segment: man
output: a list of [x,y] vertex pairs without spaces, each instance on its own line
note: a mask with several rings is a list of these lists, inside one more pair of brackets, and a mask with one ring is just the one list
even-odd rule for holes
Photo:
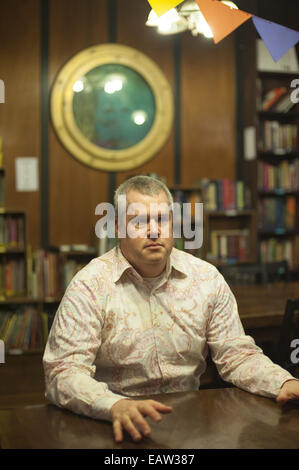
[[[145,416],[159,422],[162,414],[172,412],[171,408],[153,400],[140,400],[138,396],[198,389],[200,376],[205,371],[208,348],[222,378],[247,391],[269,397],[276,397],[279,404],[299,397],[299,381],[264,355],[251,338],[245,335],[240,321],[234,296],[222,276],[214,266],[185,252],[173,248],[172,220],[171,211],[164,209],[171,206],[172,198],[168,188],[161,182],[150,177],[138,176],[128,180],[119,187],[115,195],[115,208],[120,198],[125,196],[128,209],[125,214],[125,238],[120,237],[120,245],[102,256],[93,260],[75,276],[66,291],[55,317],[43,357],[46,383],[46,397],[57,405],[94,418],[111,420],[116,442],[122,441],[124,429],[137,441],[151,432]],[[120,219],[116,221],[117,234],[123,233]]]

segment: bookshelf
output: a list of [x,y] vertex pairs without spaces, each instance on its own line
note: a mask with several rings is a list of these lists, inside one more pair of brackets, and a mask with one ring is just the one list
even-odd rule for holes
[[[298,140],[299,124],[299,104],[295,102],[298,97],[298,87],[294,81],[299,78],[298,49],[292,49],[292,60],[287,64],[282,61],[269,63],[270,55],[266,62],[260,50],[261,40],[257,38],[256,32],[248,28],[244,30],[240,38],[242,45],[242,64],[240,64],[240,75],[242,79],[240,85],[241,93],[240,97],[241,117],[244,133],[244,148],[243,157],[240,161],[240,172],[244,181],[250,187],[252,195],[252,206],[257,212],[257,258],[261,263],[287,260],[292,278],[297,278],[299,263],[299,148]],[[246,134],[250,128],[254,131],[249,147],[255,150],[249,155]]]
[[246,264],[252,264],[256,262],[256,214],[254,210],[222,211],[206,212],[204,220],[205,232],[204,245],[204,259],[212,263],[216,266]]
[[[203,202],[203,243],[200,249],[192,250],[184,250],[190,253],[212,263],[217,266],[221,266],[227,264],[235,264],[254,263],[256,260],[256,215],[255,211],[251,209],[251,198],[249,190],[242,181],[231,181],[227,179],[217,180],[206,179],[199,180],[197,185],[192,187],[176,186],[170,188],[175,202],[190,202],[192,211],[192,203],[197,202]],[[184,243],[185,239],[183,238],[176,240],[176,247],[180,249],[184,248]]]
[[[0,338],[5,341],[6,355],[35,354],[42,354],[48,337],[48,333],[51,327],[56,311],[68,284],[73,276],[94,257],[98,255],[95,248],[79,245],[64,247],[55,247],[48,250],[37,250],[32,252],[29,246],[25,249],[19,250],[18,254],[24,258],[27,269],[24,269],[25,288],[17,295],[11,295],[3,296],[0,301]],[[16,255],[15,250],[10,253]]]
[[[174,203],[180,204],[181,208],[181,216],[180,227],[178,227],[181,231],[181,238],[175,238],[175,247],[179,249],[184,250],[184,245],[185,241],[191,241],[195,239],[189,239],[184,236],[183,221],[184,214],[182,209],[184,203],[190,203],[191,210],[189,214],[191,224],[190,228],[193,232],[195,227],[194,221],[194,217],[195,213],[194,211],[195,203],[199,203],[203,202],[202,189],[198,186],[190,186],[176,185],[168,187],[173,197]],[[190,253],[201,258],[202,254],[202,247],[197,249],[185,249],[185,251]]]
[[37,309],[34,305],[27,303],[27,261],[26,238],[26,214],[21,211],[10,211],[5,206],[4,190],[5,180],[5,170],[0,167],[0,337],[5,343],[7,353],[12,345],[15,345],[14,352],[21,352],[20,348],[33,350],[40,350],[42,346],[42,336],[40,333],[42,328],[40,316]]
[[[291,85],[292,81],[298,78],[299,73],[277,71],[269,72],[257,70],[252,61],[257,58],[255,49],[249,56],[251,60],[248,67],[251,65],[250,77],[252,81],[248,88],[252,101],[249,105],[249,99],[244,111],[244,118],[245,124],[254,124],[256,131],[256,159],[249,161],[244,161],[244,178],[250,186],[253,196],[253,205],[257,212],[257,242],[258,258],[262,263],[267,262],[287,260],[291,271],[295,272],[299,266],[299,147],[298,143],[299,121],[299,105],[291,101],[291,95],[295,89]],[[254,109],[252,103],[256,103]]]
[[16,211],[9,211],[1,207],[0,210],[0,299],[6,299],[11,297],[24,296],[26,291],[26,268],[25,229],[25,213]]

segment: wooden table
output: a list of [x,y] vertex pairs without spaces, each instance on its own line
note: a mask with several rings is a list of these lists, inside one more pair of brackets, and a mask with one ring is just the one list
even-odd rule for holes
[[134,443],[128,435],[120,445],[114,442],[111,423],[87,418],[52,405],[40,405],[0,411],[0,442],[2,448],[15,449],[41,448],[48,449],[64,448],[75,449],[211,449],[239,448],[243,449],[258,448],[294,448],[299,449],[299,404],[295,402],[286,404],[283,408],[273,400],[248,393],[236,388],[212,390],[201,390],[194,392],[149,396],[174,407],[173,413],[164,416],[161,422],[151,424],[152,430],[151,437],[145,438],[140,443]]

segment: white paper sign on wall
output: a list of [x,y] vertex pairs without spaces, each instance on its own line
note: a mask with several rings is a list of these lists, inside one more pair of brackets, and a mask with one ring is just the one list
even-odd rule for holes
[[38,161],[37,157],[17,157],[15,160],[16,182],[16,190],[26,192],[38,191],[39,187],[38,166]]

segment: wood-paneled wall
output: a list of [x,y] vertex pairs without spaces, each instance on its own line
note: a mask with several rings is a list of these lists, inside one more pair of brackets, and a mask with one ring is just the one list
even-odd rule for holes
[[[107,173],[96,171],[82,164],[70,155],[61,144],[50,125],[49,160],[49,206],[49,226],[50,232],[49,241],[51,245],[56,246],[60,244],[77,243],[85,243],[92,244],[94,240],[94,227],[97,219],[94,213],[97,204],[107,200],[108,184]],[[96,0],[72,0],[71,7],[69,0],[51,0],[49,6],[50,16],[49,21],[50,41],[49,45],[50,87],[59,70],[70,57],[82,50],[96,44],[107,42],[108,38],[107,13],[107,2]]]
[[[181,147],[176,149],[180,156],[181,183],[187,185],[204,176],[211,177],[234,176],[235,164],[235,107],[234,52],[233,38],[229,38],[217,47],[209,41],[192,37],[188,31],[181,38],[181,67],[176,70],[174,61],[175,41],[172,36],[159,36],[155,30],[144,25],[150,8],[146,1],[134,0],[127,2],[116,0],[115,27],[116,42],[137,48],[152,58],[161,67],[174,90],[174,80],[180,78],[181,112]],[[14,0],[6,3],[0,21],[0,35],[2,47],[0,52],[1,76],[6,85],[6,104],[0,107],[0,133],[4,142],[4,165],[7,171],[6,197],[8,208],[25,210],[28,218],[28,240],[35,248],[41,245],[41,193],[17,193],[15,187],[14,159],[18,156],[38,156],[41,165],[40,76],[41,59],[40,0]],[[60,143],[50,123],[49,128],[48,196],[49,206],[42,210],[48,210],[49,232],[49,244],[54,246],[65,243],[93,243],[96,218],[94,211],[97,204],[109,198],[109,174],[84,166],[71,156]],[[71,9],[69,0],[49,0],[49,89],[58,71],[71,56],[92,45],[109,41],[108,0],[72,0]],[[166,177],[169,185],[174,184],[174,168],[175,136],[173,131],[164,146],[153,159],[138,169],[128,172],[120,172],[115,175],[116,186],[132,174],[153,172]]]
[[[180,83],[180,137],[178,141],[173,130],[166,144],[152,160],[136,170],[115,174],[116,185],[132,174],[153,172],[166,177],[170,185],[174,183],[175,153],[180,156],[181,184],[190,185],[202,177],[235,177],[236,157],[236,115],[234,35],[229,36],[217,45],[202,37],[193,37],[189,31],[180,35],[180,68],[175,67],[175,38],[170,36],[160,36],[154,29],[144,26],[150,8],[146,0],[115,0],[115,33],[116,41],[136,48],[148,55],[161,67],[175,92],[175,83]],[[4,165],[7,171],[6,197],[8,206],[13,209],[25,209],[28,215],[28,239],[35,247],[41,244],[40,193],[16,193],[14,178],[14,160],[16,156],[40,156],[41,144],[40,101],[41,34],[40,10],[41,0],[12,0],[1,5],[0,28],[0,78],[6,82],[6,104],[0,106],[0,134],[4,140]],[[94,211],[98,203],[109,199],[109,174],[94,170],[81,164],[66,151],[57,138],[50,123],[49,128],[49,208],[49,243],[54,246],[64,243],[89,243],[93,241],[96,218]],[[109,40],[109,0],[72,0],[71,5],[69,0],[49,0],[49,86],[51,86],[58,71],[70,57],[83,49]]]
[[[181,77],[181,146],[180,151],[181,183],[187,185],[192,184],[200,177],[235,177],[235,92],[234,49],[233,38],[229,38],[218,46],[214,46],[210,41],[193,38],[189,32],[182,36],[180,69],[176,71],[174,61],[174,37],[158,35],[154,29],[146,27],[145,22],[150,8],[146,1],[134,0],[127,2],[117,0],[115,15],[115,34],[117,42],[136,48],[151,57],[162,69],[173,88],[177,73]],[[64,150],[51,128],[50,133],[50,216],[49,220],[50,232],[50,244],[55,245],[63,243],[88,243],[92,240],[95,221],[94,210],[98,202],[107,201],[109,192],[109,178],[107,173],[90,169],[79,163]],[[98,0],[76,1],[72,2],[72,14],[69,15],[69,0],[50,0],[50,82],[52,82],[57,72],[69,57],[90,45],[109,41],[107,2]],[[133,174],[142,173],[156,173],[166,177],[169,185],[174,184],[174,154],[175,138],[173,130],[168,140],[155,157],[140,168],[126,172],[118,172],[115,176],[116,186]]]
[[5,204],[7,209],[27,211],[27,230],[28,238],[34,246],[39,246],[41,230],[40,225],[40,192],[17,192],[15,181],[15,158],[29,156],[38,157],[40,167],[40,0],[11,0],[7,2],[1,2],[0,23],[0,78],[5,82],[5,103],[0,105],[0,135],[3,139],[3,165],[6,171],[5,186]]
[[203,37],[194,38],[189,34],[185,34],[182,39],[182,91],[181,100],[182,116],[181,123],[182,145],[182,183],[187,184],[192,184],[198,179],[203,177],[214,178],[235,178],[235,156],[236,136],[235,109],[236,103],[234,42],[234,38],[232,34],[217,45]]

